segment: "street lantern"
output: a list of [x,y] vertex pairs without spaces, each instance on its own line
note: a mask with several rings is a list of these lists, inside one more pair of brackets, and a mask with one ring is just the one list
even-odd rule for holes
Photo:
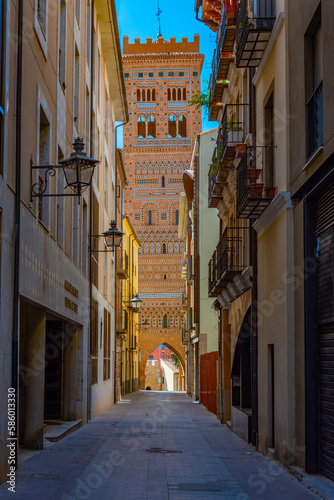
[[141,306],[143,301],[139,298],[138,293],[136,293],[134,297],[134,298],[129,301],[130,306],[129,306],[132,311],[135,312],[139,312],[139,310]]
[[[116,228],[116,221],[111,221],[109,230],[105,231],[100,235],[89,235],[90,241],[89,251],[92,253],[99,252],[103,252],[114,251],[116,247],[120,246],[122,239],[124,233],[120,231]],[[105,245],[108,249],[100,250],[95,248],[95,241],[104,236]]]
[[91,183],[95,166],[100,161],[86,156],[84,149],[84,144],[78,136],[73,143],[73,151],[70,157],[60,161],[59,163],[63,168],[64,173],[67,185],[76,193],[82,193]]
[[[99,160],[88,157],[84,151],[84,144],[81,138],[77,137],[73,144],[73,151],[70,157],[60,161],[58,165],[56,164],[34,165],[31,158],[30,160],[31,168],[31,202],[34,197],[40,198],[45,197],[80,196],[91,184],[95,166],[99,163]],[[66,184],[65,188],[69,186],[72,190],[72,193],[59,193],[53,194],[47,192],[48,186],[48,178],[56,175],[56,170],[62,170],[65,176]],[[35,170],[45,170],[44,176],[44,180],[33,184],[33,176],[32,172]]]
[[121,243],[122,239],[122,237],[124,233],[116,229],[116,221],[111,221],[109,230],[102,233],[104,237],[105,241],[105,245],[109,248],[113,250],[115,247],[119,247]]

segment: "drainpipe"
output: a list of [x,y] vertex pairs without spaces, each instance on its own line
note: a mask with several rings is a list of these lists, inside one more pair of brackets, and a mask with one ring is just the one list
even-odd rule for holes
[[[89,314],[88,337],[87,341],[88,349],[87,380],[87,421],[91,420],[91,388],[92,366],[92,359],[90,353],[91,316],[92,312],[92,255],[89,251]],[[91,5],[91,59],[90,63],[91,67],[91,73],[90,86],[91,90],[90,97],[90,155],[92,158],[93,144],[93,137],[92,133],[93,127],[93,85],[94,81],[93,68],[94,57],[93,53],[94,47],[94,0],[92,0]],[[89,196],[89,234],[93,234],[93,220],[92,216],[93,196],[93,189],[91,185]],[[89,240],[89,246],[91,243]]]
[[16,100],[16,169],[15,178],[16,182],[15,197],[14,230],[14,269],[13,292],[13,322],[12,345],[12,387],[15,391],[16,398],[17,418],[15,422],[14,439],[15,437],[15,466],[18,467],[18,438],[19,392],[18,380],[19,358],[19,271],[20,249],[20,209],[21,187],[21,120],[22,116],[21,112],[22,96],[22,80],[23,24],[23,0],[19,0],[18,5],[18,34],[17,77]]

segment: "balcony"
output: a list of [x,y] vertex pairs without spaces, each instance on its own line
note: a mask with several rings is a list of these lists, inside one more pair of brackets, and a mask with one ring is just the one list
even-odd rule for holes
[[307,109],[307,155],[309,159],[312,155],[323,143],[323,86],[322,80],[313,93],[306,105]]
[[210,104],[209,105],[209,120],[217,120],[218,113],[219,109],[222,105],[221,101],[224,88],[228,85],[227,78],[230,62],[234,60],[234,47],[236,27],[235,23],[236,3],[228,13],[223,5],[221,20],[218,28],[217,39],[217,45],[213,56],[212,69],[209,85]]
[[248,10],[248,0],[241,0],[238,9],[236,17],[236,67],[257,67],[261,60],[265,49],[269,40],[275,21],[275,0],[264,0],[261,2],[256,2],[254,12]]
[[225,106],[224,112],[217,139],[217,143],[214,152],[209,172],[209,180],[208,184],[209,188],[209,208],[216,207],[223,196],[223,190],[226,183],[229,171],[233,166],[233,161],[235,158],[237,144],[244,142],[245,130],[245,124],[246,108],[247,104],[230,104]]
[[272,186],[272,174],[267,176],[267,182],[266,187],[263,182],[265,178],[263,170],[263,163],[266,159],[267,169],[269,175],[270,170],[269,166],[273,161],[272,155],[273,153],[273,146],[265,147],[247,147],[246,156],[240,160],[237,170],[237,204],[236,206],[238,218],[253,219],[257,219],[271,202],[276,195],[277,189]]
[[194,330],[193,315],[193,309],[191,308],[189,308],[186,315],[186,331],[189,332],[193,330]]
[[224,232],[209,263],[209,297],[217,297],[226,286],[232,281],[235,276],[243,271],[248,265],[248,239],[249,229],[242,227],[227,227]]
[[190,255],[187,260],[187,283],[188,285],[192,285],[194,280],[193,260],[193,257],[194,256]]

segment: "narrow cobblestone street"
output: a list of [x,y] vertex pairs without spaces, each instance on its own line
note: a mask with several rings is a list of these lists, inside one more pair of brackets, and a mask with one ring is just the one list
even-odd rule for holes
[[184,393],[137,392],[126,396],[121,402],[107,410],[76,432],[22,463],[17,474],[16,493],[8,492],[6,483],[0,487],[0,499],[11,498],[29,500],[63,500],[106,499],[121,500],[168,499],[173,500],[203,498],[209,500],[215,498],[241,500],[262,498],[276,500],[284,498],[306,500],[319,497],[308,490],[293,477],[273,462],[255,451],[252,446],[247,444],[231,432],[200,404],[196,404]]

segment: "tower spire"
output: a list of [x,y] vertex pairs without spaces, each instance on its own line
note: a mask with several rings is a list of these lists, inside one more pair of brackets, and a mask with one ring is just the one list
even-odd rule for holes
[[158,40],[159,38],[163,38],[161,32],[161,28],[160,24],[161,16],[162,11],[159,6],[159,0],[157,0],[158,6],[157,14],[156,14],[158,18],[159,31],[157,36]]

